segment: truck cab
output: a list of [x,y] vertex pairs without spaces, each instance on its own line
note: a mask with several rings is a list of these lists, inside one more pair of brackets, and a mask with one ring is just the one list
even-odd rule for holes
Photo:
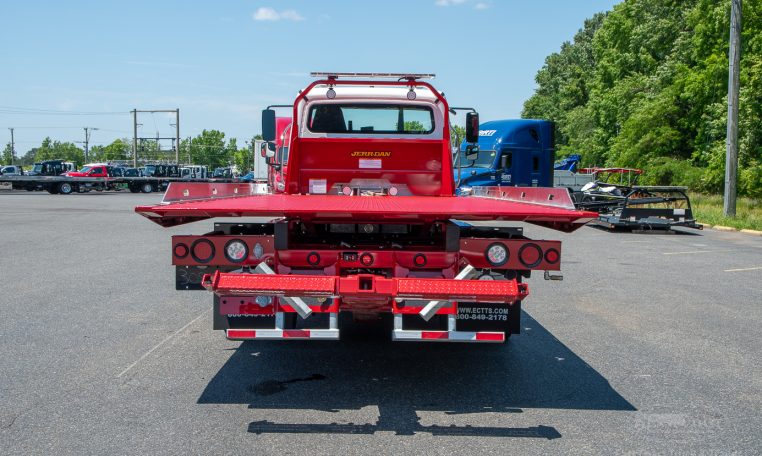
[[180,169],[177,165],[163,164],[152,164],[144,166],[144,173],[145,177],[171,177],[180,178]]
[[460,144],[461,156],[460,171],[455,170],[455,178],[460,188],[468,188],[476,186],[512,186],[549,187],[553,186],[554,140],[553,131],[554,127],[552,121],[521,119],[519,120],[501,120],[486,122],[480,125],[479,130],[478,153],[466,155],[467,143]]
[[23,167],[16,165],[9,165],[0,167],[0,175],[7,176],[17,176],[24,175]]
[[80,170],[76,171],[71,171],[64,173],[65,176],[72,177],[89,177],[94,178],[99,177],[101,178],[110,177],[110,171],[113,167],[106,164],[100,163],[91,163],[83,166]]
[[33,169],[27,174],[31,176],[58,176],[71,171],[75,171],[74,163],[66,162],[62,160],[45,160],[47,161],[38,162],[33,165]]
[[206,179],[208,176],[208,170],[207,166],[201,165],[189,165],[180,168],[180,177],[187,179]]
[[261,142],[261,155],[266,158],[266,162],[268,166],[267,180],[269,188],[275,193],[282,193],[285,189],[285,178],[288,167],[289,152],[291,133],[292,117],[275,117],[275,136],[274,140]]
[[233,171],[231,167],[219,167],[214,169],[212,176],[212,178],[219,179],[231,179],[233,176]]

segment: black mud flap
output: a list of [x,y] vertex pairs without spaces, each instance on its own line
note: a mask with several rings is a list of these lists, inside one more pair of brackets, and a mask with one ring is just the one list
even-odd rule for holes
[[211,266],[207,267],[201,266],[176,266],[176,290],[205,290],[201,284],[201,280],[204,274],[213,274],[216,270],[216,268]]
[[[213,330],[238,329],[273,329],[275,326],[275,316],[271,314],[269,315],[244,316],[230,315],[222,315],[220,312],[220,306],[219,297],[214,294],[213,301]],[[292,327],[287,321],[287,327]],[[285,316],[293,318],[290,314]],[[291,314],[295,316],[297,314]]]
[[506,336],[520,333],[521,300],[511,305],[464,302],[458,302],[457,327],[457,331],[500,331],[505,332]]

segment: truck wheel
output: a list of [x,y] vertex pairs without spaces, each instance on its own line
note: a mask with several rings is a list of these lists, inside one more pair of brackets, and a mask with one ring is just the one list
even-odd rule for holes
[[58,186],[56,185],[50,185],[45,188],[45,189],[48,193],[53,194],[58,194]]
[[151,183],[144,183],[141,187],[141,191],[144,193],[150,193],[153,191],[153,187]]
[[61,194],[67,195],[72,193],[73,191],[73,185],[67,182],[64,182],[59,184],[58,188],[58,192]]
[[128,188],[131,193],[138,193],[140,192],[140,188],[137,185],[130,183]]

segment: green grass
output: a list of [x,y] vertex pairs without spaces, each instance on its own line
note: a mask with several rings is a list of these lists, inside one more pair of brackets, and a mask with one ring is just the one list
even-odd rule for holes
[[758,200],[747,198],[738,198],[737,203],[736,217],[732,218],[723,216],[723,197],[719,195],[690,194],[690,200],[694,216],[698,222],[706,224],[727,226],[739,229],[749,229],[762,231],[762,200]]

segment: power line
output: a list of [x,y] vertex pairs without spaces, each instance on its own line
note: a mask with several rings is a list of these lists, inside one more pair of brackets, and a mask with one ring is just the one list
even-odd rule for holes
[[101,115],[128,115],[130,112],[122,111],[73,111],[59,110],[40,108],[30,108],[7,106],[0,106],[0,113],[27,115],[87,115],[85,116],[94,115],[92,116]]
[[[13,129],[35,129],[39,130],[56,129],[81,129],[84,127],[78,126],[17,126]],[[129,134],[129,132],[125,130],[106,129],[102,128],[98,128],[98,130],[102,131]],[[11,128],[10,126],[6,128]]]

